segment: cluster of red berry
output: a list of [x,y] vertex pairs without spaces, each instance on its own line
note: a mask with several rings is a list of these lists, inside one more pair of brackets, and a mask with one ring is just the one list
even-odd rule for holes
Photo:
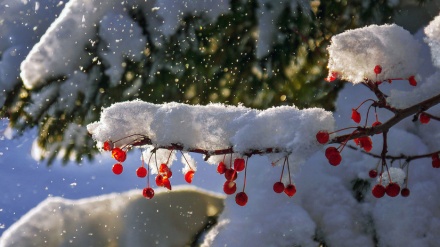
[[[339,147],[328,147],[325,152],[325,155],[331,165],[336,166],[342,162],[341,152],[349,140],[353,139],[354,143],[366,152],[370,152],[372,149],[372,139],[368,136],[363,136],[356,138],[352,138],[353,134],[357,134],[366,129],[369,111],[372,106],[375,110],[376,119],[371,127],[378,127],[383,124],[378,119],[376,107],[385,102],[386,101],[379,102],[372,99],[367,99],[356,108],[352,109],[351,119],[358,124],[361,122],[361,115],[358,110],[363,104],[369,101],[373,102],[368,109],[365,124],[363,127],[358,126],[346,128],[329,133],[328,131],[324,130],[319,131],[316,135],[317,141],[321,144],[327,144],[330,139],[330,135],[336,132],[352,128],[356,129],[345,139],[340,143]],[[410,191],[407,187],[407,180],[405,180],[405,186],[402,190],[398,184],[392,181],[386,162],[385,155],[381,155],[382,166],[381,173],[378,175],[377,168],[369,171],[369,175],[371,178],[375,178],[379,175],[380,176],[379,183],[374,186],[372,190],[373,197],[380,198],[386,194],[391,197],[396,197],[399,193],[404,197],[409,196]],[[382,82],[377,80],[377,76],[382,72],[382,68],[380,65],[376,65],[373,70],[376,75],[376,82],[366,82],[367,86],[372,85],[377,88]],[[417,114],[420,123],[425,124],[430,123],[431,115],[425,112],[421,112]],[[435,168],[440,168],[440,161],[438,153],[434,153],[432,156],[432,166]],[[338,72],[329,72],[329,76],[325,79],[330,82],[336,80],[339,76]],[[386,186],[382,185],[382,177],[384,174],[384,170],[388,176],[389,182]],[[414,76],[410,76],[408,79],[410,85],[416,86],[417,82]],[[394,80],[404,80],[401,78],[383,80],[390,83]],[[384,142],[386,142],[385,137],[384,138]]]
[[[113,157],[118,163],[114,164],[112,168],[113,173],[117,175],[121,174],[123,171],[123,167],[122,163],[126,160],[126,152],[125,148],[114,147],[114,143],[111,141],[106,141],[103,145],[103,151],[111,151]],[[171,169],[168,165],[168,160],[167,163],[162,163],[157,169],[158,173],[155,178],[156,185],[159,187],[164,187],[170,190],[172,189],[170,179],[173,174]],[[137,177],[142,178],[147,177],[147,186],[143,190],[143,196],[151,200],[154,196],[154,189],[150,187],[149,178],[148,176],[150,168],[148,163],[146,168],[142,157],[142,165],[136,169],[136,173]],[[187,183],[192,183],[195,172],[190,166],[190,170],[185,173],[184,178]],[[170,157],[172,152],[174,152],[170,150]]]
[[235,158],[233,164],[233,168],[231,163],[229,168],[225,165],[224,160],[220,162],[217,167],[217,172],[220,174],[224,174],[226,180],[223,186],[223,190],[227,195],[231,195],[236,192],[237,188],[235,180],[237,179],[239,172],[245,171],[245,175],[243,189],[242,191],[236,194],[235,200],[238,205],[243,206],[247,204],[248,198],[247,194],[244,192],[246,183],[246,176],[247,160],[240,158]]
[[[407,197],[410,195],[410,191],[407,187],[407,182],[402,190],[401,189],[399,184],[392,181],[388,170],[387,169],[388,176],[390,181],[387,186],[383,186],[382,183],[382,179],[383,173],[380,174],[380,176],[379,183],[374,186],[372,190],[372,195],[377,198],[381,198],[382,197],[386,194],[391,197],[396,197],[400,193],[403,197]],[[379,175],[376,169],[373,169],[368,172],[370,173],[369,174],[370,178],[375,178]]]

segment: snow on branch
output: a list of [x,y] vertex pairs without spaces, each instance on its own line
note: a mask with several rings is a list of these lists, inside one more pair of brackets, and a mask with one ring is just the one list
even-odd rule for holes
[[[382,81],[390,79],[401,78],[407,79],[412,76],[416,75],[420,60],[419,56],[420,44],[410,33],[401,27],[394,24],[380,26],[374,25],[347,31],[332,37],[331,44],[328,48],[329,54],[329,61],[328,66],[330,75],[336,75],[342,79],[355,83],[360,83],[366,80],[377,81]],[[376,74],[373,68],[377,65],[381,65],[381,73]]]
[[[215,154],[215,150],[230,150],[229,153],[253,154],[251,150],[263,150],[270,149],[293,156],[298,163],[302,161],[321,148],[315,137],[316,132],[321,129],[334,129],[334,120],[331,112],[316,108],[300,110],[294,106],[287,106],[275,107],[265,110],[257,110],[239,106],[229,106],[221,104],[211,104],[204,106],[199,105],[195,106],[177,103],[155,104],[139,101],[134,101],[117,103],[103,110],[100,120],[87,126],[89,132],[95,140],[101,143],[109,140],[114,142],[115,146],[120,147],[138,142],[155,146],[166,147],[188,151],[201,150],[208,154]],[[259,151],[260,155],[265,151]]]

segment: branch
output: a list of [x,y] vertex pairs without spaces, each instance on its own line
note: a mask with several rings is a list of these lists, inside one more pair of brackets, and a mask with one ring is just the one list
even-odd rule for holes
[[[224,149],[212,150],[207,150],[199,148],[189,148],[185,147],[181,144],[173,143],[169,145],[158,146],[154,145],[151,139],[147,136],[143,135],[138,135],[142,137],[136,140],[132,143],[126,146],[137,146],[152,145],[156,149],[160,149],[177,150],[201,154],[205,155],[204,160],[206,161],[210,156],[215,155],[219,155],[236,153],[233,148],[234,147],[229,147]],[[279,148],[268,148],[264,149],[252,149],[243,154],[249,157],[253,155],[261,155],[271,153],[284,153],[282,152],[288,153],[287,151]]]
[[440,103],[440,93],[438,95],[407,108],[403,109],[395,109],[395,115],[387,121],[379,126],[373,127],[358,127],[356,133],[348,134],[334,137],[329,143],[341,143],[346,142],[353,139],[365,136],[370,136],[388,131],[388,130],[402,120],[410,116],[426,110]]

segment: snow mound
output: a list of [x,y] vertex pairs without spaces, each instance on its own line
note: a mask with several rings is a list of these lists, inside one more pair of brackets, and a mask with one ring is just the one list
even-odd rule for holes
[[[397,25],[394,24],[390,25],[371,25],[366,27],[353,30],[349,30],[332,37],[331,44],[328,48],[329,56],[329,60],[328,67],[331,74],[335,72],[344,80],[350,81],[355,84],[366,80],[377,81],[381,81],[389,79],[402,78],[406,79],[416,74],[420,61],[419,55],[420,43],[407,31]],[[376,65],[380,65],[382,68],[381,74],[376,75],[374,69]]]
[[187,186],[177,187],[170,193],[158,189],[154,198],[150,200],[143,198],[140,192],[136,190],[118,194],[117,193],[77,200],[70,200],[57,197],[48,198],[24,216],[4,233],[0,241],[0,246],[4,247],[13,246],[159,246],[184,246],[192,242],[192,238],[206,226],[210,217],[218,215],[223,209],[223,200],[222,196]]

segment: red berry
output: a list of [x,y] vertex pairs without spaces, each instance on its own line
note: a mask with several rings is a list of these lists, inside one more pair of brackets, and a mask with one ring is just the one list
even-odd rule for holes
[[225,162],[220,162],[217,167],[217,172],[220,174],[224,174],[226,172],[227,168],[225,164],[223,163]]
[[234,160],[234,167],[235,171],[239,172],[244,170],[245,166],[245,160],[241,158],[238,158]]
[[373,169],[369,171],[369,174],[370,178],[376,178],[378,174],[377,170]]
[[103,150],[107,151],[111,151],[113,148],[113,143],[110,141],[105,141],[103,144]]
[[126,159],[126,152],[119,148],[115,148],[113,149],[112,150],[112,157],[116,160],[120,162],[124,162]]
[[143,189],[143,196],[147,198],[148,199],[152,199],[154,196],[154,191],[151,187],[147,187]]
[[331,82],[337,79],[338,75],[338,73],[333,71],[332,72],[331,71],[325,80],[328,82]]
[[112,168],[113,173],[117,175],[121,174],[123,172],[123,168],[122,164],[118,163],[116,164],[114,164]]
[[273,186],[273,188],[274,192],[278,193],[282,193],[284,191],[285,187],[284,182],[283,184],[280,180],[279,182],[276,182]]
[[435,168],[440,168],[440,160],[438,159],[434,160],[432,160],[432,167]]
[[159,172],[163,174],[169,178],[173,177],[172,176],[172,172],[170,168],[165,164],[161,164],[159,170]]
[[227,169],[225,173],[225,176],[226,180],[231,181],[233,181],[237,179],[237,172],[233,169]]
[[164,180],[162,175],[158,174],[155,179],[156,184],[159,188],[160,187],[164,186],[164,181],[162,180]]
[[364,137],[362,137],[358,138],[358,143],[360,144],[357,144],[367,152],[370,152],[372,148],[372,141],[370,137],[366,136]]
[[382,124],[380,121],[375,121],[372,125],[372,127],[376,127]]
[[236,203],[240,206],[245,206],[247,204],[248,198],[248,197],[245,192],[239,192],[238,194],[237,192],[235,199]]
[[433,153],[435,154],[432,154],[431,158],[432,156],[432,160],[439,160],[439,154],[437,153]]
[[338,149],[334,147],[328,147],[325,152],[325,156],[326,156],[328,160],[330,156],[330,155],[334,153],[339,153]]
[[169,169],[169,168],[166,164],[162,163],[159,168],[159,172],[162,173],[166,173]]
[[136,170],[136,172],[137,176],[141,178],[146,177],[147,173],[148,173],[146,168],[142,166],[140,167]]
[[422,124],[426,124],[429,123],[430,119],[430,116],[423,112],[419,115],[419,120]]
[[286,194],[290,197],[294,196],[294,195],[296,192],[296,187],[292,184],[290,184],[286,186],[284,190],[285,194]]
[[407,188],[403,188],[400,193],[402,193],[400,194],[404,197],[408,197],[410,194],[410,190]]
[[395,196],[399,195],[400,191],[400,186],[396,183],[392,182],[388,184],[385,189],[387,195],[391,197],[395,197]]
[[374,69],[374,73],[376,74],[380,74],[382,71],[382,67],[380,65],[376,65]]
[[415,80],[415,76],[410,76],[408,80],[410,85],[413,86],[417,86],[417,81]]
[[334,166],[336,166],[340,164],[342,160],[342,158],[339,152],[335,152],[335,153],[330,154],[328,159],[330,164]]
[[353,141],[354,141],[356,145],[360,145],[360,141],[359,138],[354,138]]
[[171,184],[168,177],[164,176],[163,179],[163,186],[169,190],[171,190]]
[[322,144],[326,144],[329,140],[329,133],[326,131],[322,131],[324,130],[320,131],[316,134],[316,138],[319,143]]
[[357,110],[353,109],[352,110],[352,114],[351,118],[354,122],[359,123],[360,123],[361,119],[361,115],[360,114]]
[[236,191],[236,183],[232,181],[227,181],[224,183],[223,190],[224,192],[229,195],[234,194]]
[[193,177],[195,172],[192,170],[191,170],[187,172],[186,173],[184,177],[186,182],[190,184],[191,182],[192,184]]
[[377,198],[380,198],[384,196],[385,194],[385,188],[384,186],[380,184],[377,184],[373,187],[372,192],[373,196]]

